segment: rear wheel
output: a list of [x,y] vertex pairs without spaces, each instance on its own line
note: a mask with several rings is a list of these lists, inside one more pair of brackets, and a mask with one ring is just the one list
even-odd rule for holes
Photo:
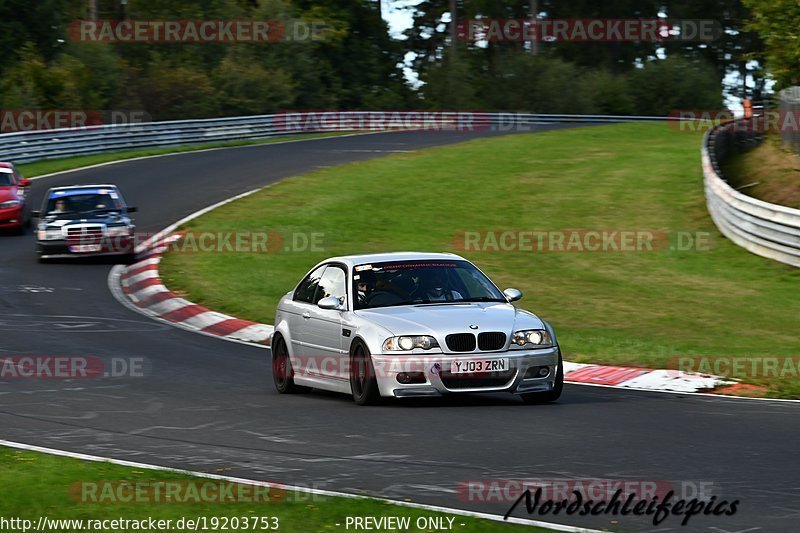
[[362,342],[357,342],[354,347],[351,355],[350,376],[351,389],[353,398],[356,404],[361,405],[372,405],[376,404],[380,401],[380,397],[374,367],[368,350]]
[[278,392],[282,394],[290,394],[294,393],[307,392],[310,388],[294,384],[294,374],[286,344],[282,336],[276,335],[273,340],[272,349],[272,370],[275,386]]
[[552,390],[544,392],[538,392],[522,394],[520,396],[525,404],[538,404],[554,402],[559,399],[562,393],[564,376],[563,371],[563,362],[559,348],[559,355],[555,382],[554,387]]

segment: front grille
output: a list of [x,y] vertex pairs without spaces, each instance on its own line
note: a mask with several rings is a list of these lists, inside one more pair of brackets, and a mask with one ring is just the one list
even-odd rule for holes
[[501,332],[483,332],[478,335],[478,346],[481,351],[493,351],[502,349],[505,345],[506,339],[506,334]]
[[102,226],[83,226],[85,227],[68,228],[67,233],[67,240],[73,243],[88,244],[96,244],[101,242],[103,238],[103,230]]
[[451,389],[493,388],[504,386],[512,380],[516,373],[516,369],[510,369],[506,371],[468,374],[453,374],[448,370],[442,370],[440,377],[442,382],[446,388]]
[[457,334],[453,334],[447,335],[445,339],[449,350],[456,352],[470,352],[475,350],[476,346],[476,337],[471,333],[459,333]]

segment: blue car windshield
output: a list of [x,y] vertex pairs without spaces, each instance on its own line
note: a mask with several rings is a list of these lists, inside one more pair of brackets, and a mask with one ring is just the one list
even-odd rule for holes
[[63,195],[51,195],[47,202],[46,215],[50,216],[54,216],[74,214],[85,214],[93,212],[99,213],[113,211],[121,211],[122,205],[117,194],[103,193],[90,192],[92,193]]
[[424,261],[405,261],[364,264],[355,267],[353,273],[353,291],[355,295],[355,309],[367,309],[392,306],[440,303],[489,302],[506,302],[505,298],[489,279],[470,263],[463,260],[426,260]]

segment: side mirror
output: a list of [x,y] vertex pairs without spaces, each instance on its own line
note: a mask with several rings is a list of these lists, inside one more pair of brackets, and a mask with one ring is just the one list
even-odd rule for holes
[[504,295],[509,302],[513,302],[521,299],[523,295],[522,292],[514,288],[508,288],[503,291]]
[[29,179],[23,178],[19,180],[19,185],[22,187],[28,187],[31,185],[31,181]]
[[41,211],[37,210],[35,210],[31,212],[31,216],[35,218],[40,218],[41,216]]
[[134,213],[138,211],[138,208],[134,206],[128,206],[126,209],[128,213]]
[[334,296],[330,296],[320,300],[317,304],[319,308],[324,309],[328,309],[332,310],[335,309],[339,309],[340,305],[339,298]]

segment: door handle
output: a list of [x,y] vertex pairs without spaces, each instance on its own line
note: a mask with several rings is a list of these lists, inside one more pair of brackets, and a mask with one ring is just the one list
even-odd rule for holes
[[302,317],[305,319],[310,319],[311,316],[309,312],[306,312],[302,314]]

